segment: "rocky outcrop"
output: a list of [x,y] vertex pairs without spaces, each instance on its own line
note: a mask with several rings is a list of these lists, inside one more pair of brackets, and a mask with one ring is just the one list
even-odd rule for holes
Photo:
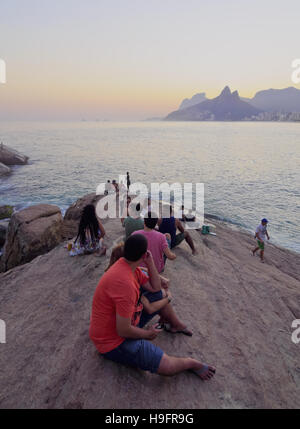
[[37,205],[25,209],[19,212],[13,214],[9,225],[6,242],[1,260],[1,271],[6,271],[18,265],[24,264],[31,261],[38,256],[48,252],[56,246],[62,241],[62,233],[63,219],[59,208],[51,205]]
[[11,173],[11,169],[7,166],[3,164],[0,161],[0,177],[3,176],[7,175]]
[[[192,373],[185,373],[169,378],[150,374],[107,361],[100,358],[88,335],[91,308],[94,291],[108,263],[110,253],[103,258],[93,255],[71,258],[62,244],[46,255],[40,256],[30,263],[0,275],[0,315],[7,325],[7,344],[1,344],[0,363],[1,384],[0,408],[96,408],[100,409],[141,408],[184,409],[212,408],[300,408],[300,389],[299,344],[295,345],[291,340],[293,319],[300,319],[300,256],[268,244],[266,251],[266,264],[261,264],[258,258],[250,256],[250,249],[253,245],[253,237],[230,229],[216,222],[216,236],[203,236],[195,231],[190,231],[200,253],[193,258],[185,242],[176,249],[177,259],[167,263],[165,275],[170,278],[174,307],[180,317],[194,333],[192,338],[162,332],[154,342],[170,355],[196,357],[213,364],[217,367],[217,374],[211,382],[203,383]],[[124,233],[119,221],[107,221],[105,245],[110,248]]]
[[0,143],[0,163],[7,165],[5,166],[16,165],[23,165],[27,164],[29,158],[28,157],[9,147]]
[[84,197],[80,198],[73,204],[69,207],[65,214],[64,219],[65,220],[72,220],[79,221],[81,216],[82,211],[85,206],[90,204],[94,204],[94,205],[98,202],[101,197],[96,195],[97,194],[93,193],[91,194],[85,195]]
[[102,196],[97,196],[95,192],[84,196],[78,199],[75,203],[70,206],[66,212],[64,217],[63,228],[63,237],[66,239],[70,239],[77,235],[78,231],[78,227],[82,211],[85,206],[91,204],[96,205],[99,200]]

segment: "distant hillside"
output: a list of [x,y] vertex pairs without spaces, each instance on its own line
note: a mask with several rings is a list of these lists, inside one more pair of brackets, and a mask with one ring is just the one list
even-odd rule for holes
[[265,90],[257,92],[255,96],[251,99],[249,101],[253,106],[264,111],[269,112],[281,112],[285,113],[294,112],[300,112],[300,90],[293,87],[282,89],[273,89]]
[[230,89],[227,85],[220,95],[213,99],[204,101],[196,105],[170,113],[165,119],[171,121],[205,121],[209,120],[226,121],[236,121],[248,119],[259,114],[261,110],[240,99],[239,95],[237,91],[231,93]]
[[187,99],[183,100],[179,108],[179,110],[181,110],[191,107],[200,103],[206,100],[207,100],[206,95],[206,93],[197,93],[199,94],[195,94],[191,99],[185,98]]

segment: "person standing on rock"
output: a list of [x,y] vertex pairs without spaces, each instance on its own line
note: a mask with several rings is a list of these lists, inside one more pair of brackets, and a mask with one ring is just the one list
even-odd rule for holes
[[[152,343],[161,331],[158,324],[147,329],[142,329],[149,321],[149,316],[143,310],[143,298],[140,292],[140,287],[150,281],[154,289],[160,290],[161,282],[151,254],[147,249],[148,245],[147,240],[142,234],[131,236],[124,244],[124,257],[120,258],[102,277],[95,293],[93,300],[90,330],[90,337],[101,355],[106,359],[122,364],[130,366],[161,375],[171,376],[186,370],[194,371],[202,380],[208,380],[212,378],[216,370],[211,366],[202,363],[196,359],[171,357],[164,353],[162,349]],[[170,298],[168,294],[163,300],[160,295],[161,308],[160,313],[167,312],[170,304]],[[146,263],[148,270],[147,276],[140,267],[142,263]]]
[[255,237],[257,240],[257,244],[258,246],[252,251],[253,255],[254,256],[257,251],[260,250],[260,254],[261,262],[264,263],[264,258],[265,242],[265,238],[266,236],[268,240],[270,240],[269,233],[268,235],[267,228],[268,221],[266,218],[262,219],[261,224],[257,227]]
[[130,173],[128,171],[127,174],[127,189],[129,190],[131,183],[130,177]]

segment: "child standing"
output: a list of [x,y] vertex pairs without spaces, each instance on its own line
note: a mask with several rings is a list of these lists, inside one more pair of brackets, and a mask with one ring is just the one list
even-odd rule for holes
[[267,237],[268,241],[270,238],[267,229],[268,220],[264,218],[263,220],[262,218],[261,224],[257,227],[255,237],[257,239],[257,243],[258,247],[257,247],[252,251],[254,256],[257,251],[260,250],[260,254],[261,262],[264,263],[264,259],[265,241],[265,237]]

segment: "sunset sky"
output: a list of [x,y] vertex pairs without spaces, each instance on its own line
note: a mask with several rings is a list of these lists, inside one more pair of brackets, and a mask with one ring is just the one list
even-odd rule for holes
[[233,90],[238,89],[242,96],[253,96],[257,90],[295,86],[291,80],[292,69],[291,64],[295,58],[300,58],[300,38],[299,34],[300,0],[254,0],[250,2],[238,0],[21,0],[1,0],[0,11],[0,58],[5,60],[7,68],[7,85],[0,85],[0,119],[76,120],[84,118],[91,119],[132,120],[165,115],[178,107],[183,98],[190,97],[198,92],[206,92],[209,98],[215,97],[227,84]]

